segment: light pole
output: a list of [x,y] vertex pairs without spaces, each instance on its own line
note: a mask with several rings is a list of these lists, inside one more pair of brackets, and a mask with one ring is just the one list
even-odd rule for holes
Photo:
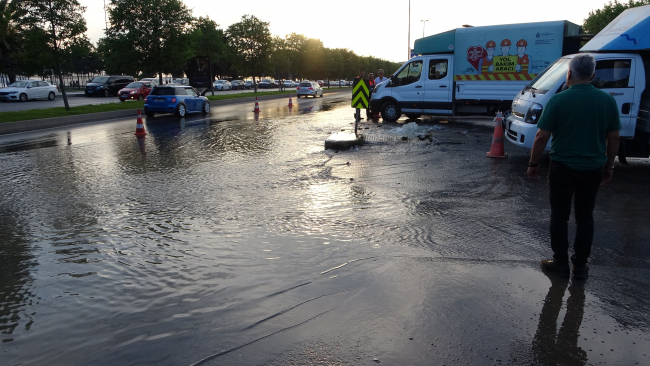
[[411,57],[410,40],[410,14],[411,16],[410,9],[411,1],[409,0],[409,5],[408,30],[408,54],[407,59],[408,61]]
[[426,22],[430,21],[428,20],[421,20],[419,21],[423,22],[423,39],[425,35],[425,30]]

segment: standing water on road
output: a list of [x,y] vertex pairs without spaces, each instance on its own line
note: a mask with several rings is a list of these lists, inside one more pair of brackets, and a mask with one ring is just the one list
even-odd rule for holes
[[[147,138],[134,137],[135,119],[0,137],[0,251],[2,266],[0,281],[0,332],[2,365],[110,365],[281,364],[310,364],[303,350],[320,348],[333,363],[374,364],[374,357],[395,365],[406,359],[413,364],[459,359],[474,364],[493,364],[492,359],[523,359],[537,348],[531,340],[549,284],[534,263],[547,254],[547,197],[544,184],[526,182],[523,168],[525,153],[502,162],[486,161],[492,125],[476,123],[435,129],[420,122],[403,129],[402,125],[366,121],[360,126],[368,144],[351,151],[323,150],[323,142],[331,133],[354,129],[349,100],[333,97],[300,100],[289,111],[284,100],[259,103],[263,113],[256,119],[249,104],[214,108],[209,118],[195,116],[180,120],[170,115],[146,119]],[[649,361],[639,350],[648,345],[647,296],[616,295],[612,287],[603,284],[587,288],[587,302],[594,307],[592,318],[608,325],[602,337],[586,339],[581,351],[608,341],[608,350],[588,353],[591,361]],[[649,230],[639,226],[649,206],[631,204],[625,217],[611,218],[597,208],[597,218],[624,231],[602,229],[600,236],[625,244],[598,247],[593,263],[615,267],[626,292],[647,284]],[[509,319],[482,341],[458,335],[478,323],[492,324],[483,311]],[[446,353],[432,353],[430,344],[444,335]],[[648,175],[649,165],[638,163],[634,173]],[[617,205],[605,192],[602,205]],[[617,188],[634,191],[634,181]],[[619,313],[615,301],[631,307]],[[406,339],[412,343],[396,344],[392,337]],[[408,314],[428,314],[414,321]],[[607,328],[620,335],[608,337]],[[628,351],[608,352],[622,346]],[[498,310],[485,308],[491,302]],[[464,305],[469,313],[458,313]]]

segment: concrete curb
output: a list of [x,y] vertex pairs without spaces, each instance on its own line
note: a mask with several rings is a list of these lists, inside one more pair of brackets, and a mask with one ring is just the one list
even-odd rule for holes
[[[22,121],[0,123],[0,135],[31,131],[50,128],[93,122],[97,122],[107,120],[128,117],[130,116],[135,118],[137,114],[137,108],[117,111],[86,114]],[[255,101],[255,96],[215,101],[210,102],[211,106],[231,105],[241,103],[251,103]],[[259,96],[257,100],[264,100],[288,98],[290,94],[281,94],[279,95],[273,95]],[[351,92],[351,89],[344,89],[330,90],[324,89],[324,93],[345,92]],[[291,95],[295,98],[295,92]]]

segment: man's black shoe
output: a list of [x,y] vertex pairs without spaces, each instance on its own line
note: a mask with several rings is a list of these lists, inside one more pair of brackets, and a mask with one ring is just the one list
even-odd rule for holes
[[589,270],[588,265],[584,265],[576,266],[575,264],[573,267],[573,277],[576,279],[580,279],[582,280],[587,279]]
[[562,277],[570,277],[570,268],[568,264],[569,263],[561,264],[552,259],[550,260],[542,260],[541,265],[542,269],[556,274]]

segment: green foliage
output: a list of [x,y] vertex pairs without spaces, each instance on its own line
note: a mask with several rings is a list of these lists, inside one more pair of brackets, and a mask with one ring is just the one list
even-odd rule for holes
[[130,75],[173,73],[182,68],[192,55],[192,38],[189,32],[194,20],[189,9],[185,6],[181,0],[112,0],[108,11],[111,25],[106,32],[106,37],[99,41],[98,49],[105,58],[107,73],[126,73]]
[[604,8],[590,11],[588,16],[584,21],[583,28],[586,33],[595,35],[608,25],[613,20],[625,10],[629,8],[650,4],[650,0],[641,0],[637,1],[631,0],[626,4],[615,1],[604,4]]
[[247,75],[260,76],[264,71],[265,67],[269,67],[272,48],[272,38],[269,29],[269,23],[262,21],[255,16],[247,15],[243,15],[241,21],[229,26],[226,33],[229,39],[229,44],[231,48],[233,65],[236,71],[241,75]]

